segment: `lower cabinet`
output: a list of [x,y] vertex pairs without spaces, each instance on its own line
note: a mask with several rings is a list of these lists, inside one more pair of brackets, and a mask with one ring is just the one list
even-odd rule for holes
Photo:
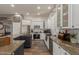
[[52,56],[53,53],[53,42],[51,38],[49,38],[49,51]]
[[60,55],[60,52],[59,47],[54,41],[53,43],[53,55]]
[[49,37],[48,37],[44,39],[45,44],[48,50],[49,48]]
[[53,55],[71,55],[66,51],[62,48],[62,47],[57,44],[58,43],[53,42]]
[[40,39],[44,40],[45,38],[45,34],[43,33],[40,34]]

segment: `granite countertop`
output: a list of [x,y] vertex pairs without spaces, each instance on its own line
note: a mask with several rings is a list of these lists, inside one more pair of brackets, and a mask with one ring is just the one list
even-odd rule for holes
[[0,38],[11,37],[11,35],[2,35],[4,36],[0,36]]
[[51,37],[54,42],[55,42],[60,46],[66,51],[70,54],[73,55],[79,55],[79,44],[78,43],[74,43],[63,41],[59,39],[56,37]]
[[0,55],[9,55],[14,54],[12,53],[26,41],[22,40],[14,40],[13,43],[12,43],[9,45],[4,46],[0,47]]

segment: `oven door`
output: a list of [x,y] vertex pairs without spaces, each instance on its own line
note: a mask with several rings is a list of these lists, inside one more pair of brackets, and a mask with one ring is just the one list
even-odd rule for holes
[[40,34],[36,33],[33,35],[33,39],[40,39]]

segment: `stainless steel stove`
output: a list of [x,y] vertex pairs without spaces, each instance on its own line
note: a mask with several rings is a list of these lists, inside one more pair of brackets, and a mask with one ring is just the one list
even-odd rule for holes
[[33,35],[33,39],[40,39],[40,34],[38,33],[34,33]]

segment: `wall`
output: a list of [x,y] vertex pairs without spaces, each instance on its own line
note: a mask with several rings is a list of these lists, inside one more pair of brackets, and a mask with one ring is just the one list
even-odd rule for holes
[[79,28],[79,5],[77,4],[72,4],[72,22],[74,26],[74,27]]
[[[79,4],[72,4],[72,24],[73,24],[75,28],[79,28]],[[77,43],[79,43],[79,30],[78,32],[77,39]]]

